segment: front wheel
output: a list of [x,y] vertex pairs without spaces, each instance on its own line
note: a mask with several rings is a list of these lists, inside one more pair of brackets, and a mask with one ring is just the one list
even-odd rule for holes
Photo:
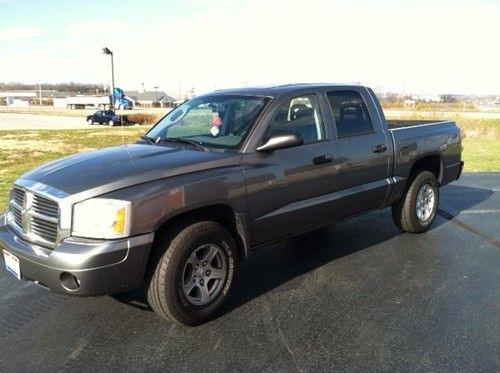
[[114,122],[111,120],[109,120],[108,123],[109,126],[114,126]]
[[88,119],[87,121],[89,125],[93,125],[93,123],[94,123],[92,119]]
[[231,234],[221,224],[211,221],[203,221],[194,223],[185,227],[172,239],[163,241],[157,249],[164,252],[155,264],[148,286],[147,293],[148,302],[153,310],[163,318],[181,324],[193,326],[203,323],[213,318],[229,294],[234,279],[236,268],[236,244]]
[[416,174],[410,182],[410,185],[401,199],[396,204],[392,206],[392,212],[393,220],[397,227],[402,230],[407,232],[418,233],[426,231],[430,227],[434,220],[437,212],[439,201],[439,187],[438,182],[434,174],[428,171],[422,171]]

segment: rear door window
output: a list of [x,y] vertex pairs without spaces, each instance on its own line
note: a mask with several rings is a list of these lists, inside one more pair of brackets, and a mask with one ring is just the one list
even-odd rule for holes
[[360,94],[354,91],[337,91],[327,93],[328,100],[333,113],[339,137],[347,137],[373,133],[373,126],[366,106]]
[[305,144],[317,142],[325,139],[325,132],[324,125],[316,94],[310,94],[293,98],[287,101],[282,105],[269,126],[266,134],[266,138],[278,133],[291,132],[298,134],[303,138]]

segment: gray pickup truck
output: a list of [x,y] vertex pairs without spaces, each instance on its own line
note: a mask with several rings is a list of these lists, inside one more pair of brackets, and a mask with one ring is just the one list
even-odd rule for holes
[[21,176],[11,190],[8,209],[0,218],[0,241],[7,270],[20,279],[32,281],[55,292],[83,296],[111,294],[143,288],[151,308],[163,318],[187,325],[196,325],[212,319],[230,292],[238,267],[254,249],[274,241],[316,229],[369,210],[391,206],[394,223],[404,232],[425,232],[433,222],[438,207],[439,187],[457,179],[462,171],[460,131],[454,122],[387,121],[372,89],[362,86],[321,84],[295,84],[260,88],[223,90],[193,98],[166,115],[136,143],[74,155],[41,166]]

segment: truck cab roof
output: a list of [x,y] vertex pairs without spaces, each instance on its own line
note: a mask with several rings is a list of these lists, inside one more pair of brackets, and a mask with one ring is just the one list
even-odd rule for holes
[[366,88],[365,86],[353,84],[339,83],[292,83],[294,84],[271,85],[257,86],[226,89],[220,89],[207,94],[232,94],[253,95],[271,97],[275,97],[290,93],[302,91],[310,89],[313,90],[321,88],[343,88],[347,89],[360,88]]

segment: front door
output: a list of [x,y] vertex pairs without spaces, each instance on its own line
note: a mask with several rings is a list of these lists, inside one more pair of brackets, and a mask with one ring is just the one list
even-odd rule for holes
[[293,233],[301,233],[327,224],[331,213],[322,201],[325,195],[331,192],[336,170],[334,160],[336,154],[335,143],[331,138],[331,133],[327,129],[317,94],[307,94],[287,100],[282,104],[269,125],[263,140],[274,134],[282,132],[295,132],[303,138],[304,144],[300,146],[277,150],[270,153],[257,152],[244,155],[241,163],[246,176],[251,232],[251,244],[254,246],[285,237]]

